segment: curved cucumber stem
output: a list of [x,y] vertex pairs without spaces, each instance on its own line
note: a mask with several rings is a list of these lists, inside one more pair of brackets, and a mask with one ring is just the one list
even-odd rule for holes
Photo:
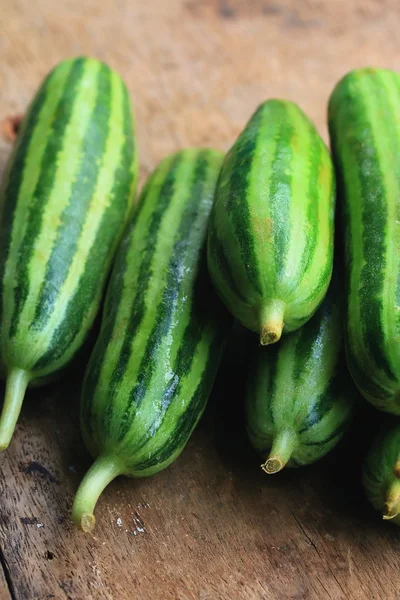
[[385,505],[384,510],[382,517],[385,520],[389,520],[395,518],[400,512],[400,480],[394,480],[389,487],[387,492]]
[[90,532],[94,529],[96,520],[93,512],[98,499],[105,488],[112,480],[122,473],[122,469],[113,457],[105,456],[100,456],[95,461],[83,479],[79,487],[73,504],[72,513],[72,518],[75,524],[85,532]]
[[261,308],[260,323],[260,341],[261,345],[269,345],[278,342],[281,337],[284,324],[284,319],[285,303],[280,300],[273,300]]
[[6,387],[5,398],[0,419],[0,451],[6,450],[11,440],[21,409],[26,389],[29,383],[30,375],[25,370],[14,368],[9,371],[6,382]]
[[268,458],[265,463],[260,466],[267,474],[274,474],[282,470],[290,459],[296,444],[296,434],[290,431],[282,431],[274,438],[272,447]]

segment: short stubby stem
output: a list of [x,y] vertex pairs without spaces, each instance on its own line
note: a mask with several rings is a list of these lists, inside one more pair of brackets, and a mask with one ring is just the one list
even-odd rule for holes
[[260,313],[260,341],[261,345],[267,345],[275,343],[281,338],[282,332],[284,325],[284,321],[285,303],[280,300],[271,300],[262,307]]
[[72,510],[72,518],[75,524],[85,532],[91,532],[95,526],[94,508],[101,494],[107,485],[115,478],[122,473],[121,467],[114,457],[106,456],[100,456],[95,461],[85,476],[80,485],[76,494]]
[[297,441],[297,437],[295,433],[291,431],[281,431],[274,438],[271,450],[266,462],[261,465],[261,468],[268,474],[274,474],[282,470],[290,459]]
[[26,391],[30,378],[29,373],[22,369],[14,368],[9,371],[7,376],[5,398],[0,419],[0,451],[4,450],[8,447],[15,429],[22,406]]

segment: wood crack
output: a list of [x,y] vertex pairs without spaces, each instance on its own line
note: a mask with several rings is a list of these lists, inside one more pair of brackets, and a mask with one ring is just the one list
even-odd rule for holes
[[[309,535],[302,524],[293,512],[294,511],[290,510],[291,513],[298,526],[307,540],[316,552],[318,556],[322,562],[323,558],[319,550],[315,543]],[[342,585],[338,579],[336,575],[330,566],[328,566],[329,571],[343,594],[345,598],[346,595]],[[331,596],[328,591],[329,598]],[[319,580],[321,584],[323,583]]]

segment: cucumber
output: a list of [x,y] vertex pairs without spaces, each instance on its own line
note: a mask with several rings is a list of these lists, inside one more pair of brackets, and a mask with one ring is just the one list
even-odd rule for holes
[[132,113],[128,93],[120,77],[99,61],[83,57],[62,62],[51,71],[39,89],[24,119],[6,170],[0,195],[0,364],[2,376],[6,379],[6,394],[0,421],[0,450],[5,449],[10,442],[19,414],[28,383],[43,383],[68,363],[84,342],[98,310],[109,267],[117,244],[130,213],[137,179],[137,163]]
[[329,103],[329,127],[341,203],[341,226],[343,239],[347,305],[346,318],[346,346],[349,369],[362,395],[380,410],[400,415],[400,159],[400,121],[398,116],[400,99],[400,75],[389,70],[365,68],[350,72],[336,86]]
[[86,444],[95,461],[78,490],[72,512],[74,522],[85,531],[91,531],[95,525],[94,508],[100,494],[112,479],[121,474],[136,477],[150,476],[165,468],[177,458],[187,442],[204,409],[217,372],[231,319],[213,289],[206,268],[205,244],[208,222],[223,156],[218,152],[208,149],[187,149],[174,154],[161,162],[149,179],[142,193],[136,213],[119,249],[110,282],[100,333],[85,375],[81,405],[81,429]]
[[391,520],[395,525],[400,525],[400,424],[396,423],[391,425],[386,424],[381,430],[370,449],[365,462],[363,472],[363,482],[366,494],[373,507],[382,514],[383,520]]
[[325,295],[330,281],[333,259],[333,230],[335,187],[333,168],[328,150],[311,122],[294,103],[281,100],[269,100],[258,108],[225,158],[218,184],[215,203],[211,215],[208,242],[208,266],[215,287],[231,313],[247,328],[259,333],[262,346],[279,340],[284,329],[285,334],[300,328],[313,314]]
[[247,431],[251,443],[265,461],[261,466],[266,473],[272,474],[282,470],[284,466],[295,467],[309,464],[318,460],[335,446],[345,431],[350,421],[353,409],[355,388],[348,373],[341,353],[342,345],[341,318],[338,299],[338,290],[331,287],[325,299],[315,315],[303,328],[284,337],[279,344],[265,348],[260,347],[255,362],[255,371],[249,378],[246,406]]

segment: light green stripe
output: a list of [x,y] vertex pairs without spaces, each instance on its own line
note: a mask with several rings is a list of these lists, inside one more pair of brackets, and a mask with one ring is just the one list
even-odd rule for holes
[[[146,247],[146,240],[141,234],[142,229],[147,230],[150,224],[154,210],[154,204],[158,197],[160,189],[170,168],[174,157],[170,157],[159,165],[151,177],[151,184],[146,200],[141,208],[140,214],[129,240],[129,247],[127,251],[126,262],[128,266],[124,276],[123,291],[118,303],[118,313],[111,336],[112,343],[108,343],[97,385],[93,393],[96,398],[96,411],[101,415],[104,411],[104,406],[108,400],[106,394],[97,393],[98,389],[108,388],[108,384],[112,379],[113,372],[120,356],[126,331],[133,311],[133,303],[136,297],[137,283],[140,272],[140,266],[142,259],[142,254]],[[144,201],[144,189],[141,194],[140,202]],[[108,295],[112,296],[112,290],[109,288]],[[140,360],[138,357],[138,365]]]
[[[387,340],[398,339],[399,313],[396,309],[400,308],[396,305],[397,279],[400,268],[400,145],[400,121],[397,116],[400,109],[400,90],[398,84],[398,75],[385,71],[377,71],[376,75],[382,86],[379,93],[389,105],[390,115],[384,120],[387,124],[385,153],[393,168],[386,169],[384,165],[382,170],[385,180],[393,186],[390,196],[398,201],[387,202],[388,209],[387,238],[387,249],[385,273],[385,286],[383,294],[383,322],[387,327]],[[391,365],[395,365],[393,371],[400,372],[400,357],[398,353],[398,345],[389,343],[387,347]],[[380,129],[379,141],[382,141],[383,133]],[[393,120],[396,126],[393,130]]]
[[[179,397],[183,400],[180,402],[175,401],[171,404],[164,418],[162,427],[158,428],[155,434],[135,456],[135,463],[139,464],[141,462],[148,459],[149,454],[164,446],[174,430],[176,424],[181,416],[185,413],[189,406],[194,392],[197,386],[195,382],[200,382],[204,373],[208,363],[211,343],[213,336],[213,329],[207,326],[204,330],[201,338],[197,346],[190,370],[182,379],[180,384]],[[151,406],[154,401],[152,398],[147,397],[143,407],[143,413],[145,417],[152,413]],[[132,432],[132,442],[137,432],[141,428],[140,417],[137,413],[135,416],[135,426]],[[129,436],[124,441],[125,446],[129,447]],[[181,342],[181,335],[179,335],[178,347]],[[143,423],[143,429],[147,424]],[[174,328],[174,339],[176,332]]]
[[[87,125],[95,106],[97,91],[96,86],[90,85],[81,85],[75,100],[70,122],[66,129],[63,148],[58,157],[58,164],[53,188],[49,197],[48,204],[43,216],[42,227],[35,243],[35,248],[30,264],[30,279],[29,294],[22,311],[19,322],[17,335],[24,335],[27,324],[32,323],[48,263],[57,237],[61,216],[69,201],[75,179],[84,151],[83,144]],[[47,346],[48,339],[44,331],[35,345],[35,352],[31,354],[33,363],[41,357]],[[98,72],[100,68],[100,63],[87,62],[84,67],[83,80],[87,71],[91,73]],[[46,329],[48,333],[51,322],[53,332],[54,322],[60,308],[60,302],[55,305],[53,316]]]
[[[313,165],[310,161],[310,147],[319,142],[317,135],[311,128],[310,123],[294,104],[287,102],[286,109],[293,125],[294,134],[290,144],[293,149],[291,169],[292,173],[291,182],[291,208],[289,217],[290,221],[290,242],[286,252],[284,279],[279,285],[285,294],[291,294],[295,289],[298,294],[297,289],[302,278],[302,258],[298,251],[306,249],[306,235],[312,235],[322,236],[323,232],[317,232],[314,225],[309,231],[304,225],[307,221],[308,206],[310,201],[316,203],[316,198],[309,198],[309,179],[316,176],[313,172]],[[300,178],[297,173],[303,174]],[[312,277],[310,281],[316,281]]]
[[[68,309],[68,300],[73,298],[79,286],[80,277],[84,274],[86,262],[99,231],[104,214],[113,198],[111,193],[115,180],[115,174],[122,159],[122,153],[124,146],[124,94],[123,85],[117,73],[111,72],[111,101],[110,105],[111,111],[109,119],[111,126],[96,186],[87,215],[77,246],[76,252],[70,267],[66,281],[60,291],[53,314],[40,338],[46,345],[42,350],[43,354],[47,347],[46,340],[51,341],[51,335],[62,322]],[[80,338],[85,338],[86,332],[83,328],[77,339],[77,345],[81,343]],[[65,358],[61,357],[60,362],[65,362]],[[127,212],[130,208],[129,203],[127,203]],[[121,221],[125,221],[125,215]],[[69,151],[66,146],[65,151]]]
[[[318,336],[312,346],[310,355],[304,367],[300,378],[297,383],[297,397],[303,401],[301,407],[303,420],[305,420],[311,410],[310,401],[311,397],[318,399],[325,391],[329,381],[325,378],[321,378],[321,373],[334,373],[337,359],[337,349],[339,345],[338,337],[340,332],[333,330],[333,326],[330,317],[326,327],[323,323],[321,318]],[[313,318],[319,319],[318,314]]]
[[[159,306],[164,288],[160,283],[164,281],[171,255],[171,246],[174,242],[179,228],[180,222],[182,202],[182,196],[186,196],[191,186],[193,173],[196,165],[195,154],[191,158],[187,152],[184,159],[178,166],[176,174],[176,181],[180,183],[175,190],[169,207],[163,216],[162,223],[159,231],[157,243],[151,266],[152,275],[146,295],[146,312],[141,324],[141,332],[150,334],[157,316],[157,310]],[[138,370],[147,346],[142,340],[142,336],[136,335],[133,340],[130,357],[122,385],[129,386],[131,381],[135,381],[138,376]],[[165,372],[164,376],[166,383],[172,374]],[[168,362],[173,362],[175,357],[171,355]],[[174,338],[179,336],[174,329]],[[175,352],[179,346],[175,345]],[[183,185],[186,180],[187,185]]]
[[[303,318],[305,314],[310,314],[319,305],[326,293],[326,287],[322,287],[318,296],[314,293],[332,257],[334,205],[333,170],[327,148],[323,147],[320,161],[319,170],[317,175],[320,183],[320,194],[318,198],[310,199],[318,204],[317,213],[317,224],[307,222],[307,212],[305,212],[304,219],[310,229],[309,234],[318,237],[312,262],[305,275],[299,270],[296,276],[298,284],[292,291],[298,297],[304,299],[302,303],[292,309],[292,321]],[[302,244],[298,244],[298,233],[291,235],[291,260],[295,261],[297,248],[306,248],[306,242],[305,238],[308,233],[305,228]],[[307,200],[308,191],[305,187],[298,192]],[[297,212],[298,204],[302,202],[299,194],[298,201],[294,200]],[[315,132],[314,143],[323,144],[322,140],[317,139]],[[316,177],[311,169],[309,177]],[[314,284],[310,289],[310,281]],[[328,197],[328,190],[332,191]],[[296,181],[295,175],[292,182]],[[307,153],[303,153],[306,158]],[[310,168],[314,165],[310,164]]]
[[[47,146],[48,136],[50,135],[55,111],[64,92],[64,86],[74,63],[68,62],[62,64],[57,70],[57,77],[51,76],[47,91],[47,98],[39,115],[36,127],[26,152],[26,160],[22,177],[23,179],[16,204],[18,208],[18,218],[14,220],[10,248],[8,254],[9,258],[5,267],[4,281],[15,281],[16,267],[19,257],[20,246],[24,237],[28,222],[27,217],[30,203],[40,175],[42,161]],[[4,313],[3,322],[10,325],[14,311],[15,298],[13,293],[4,294]],[[2,328],[3,347],[8,335],[7,327]]]
[[[272,111],[268,103],[263,106],[261,125],[257,133],[257,140],[251,166],[251,170],[248,180],[248,203],[254,233],[256,253],[260,259],[262,275],[262,285],[270,288],[275,284],[276,276],[276,268],[274,258],[274,254],[270,249],[268,253],[268,260],[264,260],[266,249],[271,247],[273,236],[273,224],[271,220],[270,208],[271,200],[269,196],[270,192],[269,182],[272,176],[274,164],[271,157],[275,156],[278,142],[279,122],[271,118]],[[232,271],[234,276],[237,267],[243,263],[238,252],[235,257],[234,248],[229,244],[230,262],[236,266]],[[244,272],[242,281],[238,284],[239,289],[249,289]]]
[[[272,403],[271,408],[275,427],[277,431],[284,429],[286,424],[293,421],[293,409],[296,392],[295,387],[295,379],[294,375],[295,361],[296,345],[289,342],[285,344],[282,348],[272,348],[271,351],[278,353],[278,362],[276,372],[275,386],[273,398],[267,399],[267,401]],[[266,361],[269,358],[265,356]]]
[[[142,258],[142,253],[145,249],[147,242],[142,232],[149,226],[160,191],[176,157],[173,155],[159,165],[152,176],[149,191],[135,227],[132,232],[126,263],[128,267],[124,279],[124,288],[119,304],[119,308],[113,335],[115,343],[108,345],[97,387],[101,387],[111,381],[114,369],[118,362],[124,341],[124,335],[133,311],[132,303],[136,296],[137,284]],[[179,226],[179,198],[184,187],[180,184],[193,170],[194,162],[187,160],[188,154],[186,153],[185,160],[181,161],[177,169],[176,180],[180,182],[179,189],[175,191],[168,210],[164,213],[157,238],[157,244],[149,271],[152,273],[146,295],[146,312],[141,324],[141,330],[145,340],[151,333],[163,288],[160,284],[164,280],[170,258],[170,245]],[[125,371],[127,375],[119,384],[120,389],[125,388],[128,397],[131,382],[136,380],[138,370],[147,346],[141,335],[134,337],[132,346],[130,350],[130,359]],[[101,412],[105,407],[96,406],[96,411]]]

